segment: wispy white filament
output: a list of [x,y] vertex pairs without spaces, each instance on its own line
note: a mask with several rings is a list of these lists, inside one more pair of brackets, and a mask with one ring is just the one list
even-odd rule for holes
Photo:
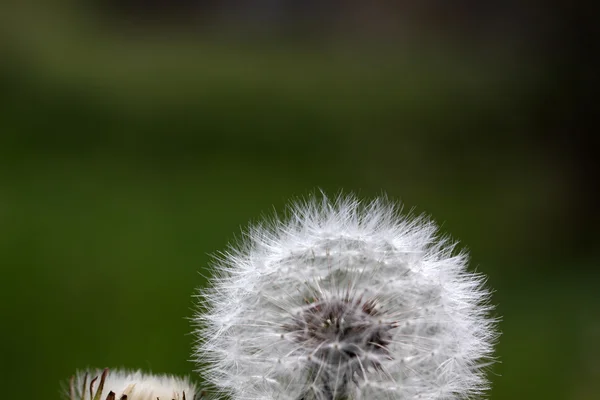
[[438,235],[436,225],[427,218],[401,216],[396,206],[384,198],[363,204],[352,195],[332,200],[323,197],[292,205],[286,218],[250,227],[242,241],[234,246],[216,262],[212,288],[200,290],[201,309],[196,316],[198,344],[195,355],[205,379],[234,399],[328,400],[383,399],[462,399],[482,394],[488,387],[483,368],[489,364],[496,336],[495,321],[489,317],[489,293],[483,286],[485,277],[466,270],[467,258],[465,252],[456,252],[454,243]]
[[107,370],[97,371],[80,371],[71,381],[69,391],[69,400],[90,400],[94,399],[103,400],[110,399],[121,400],[193,400],[200,397],[196,393],[196,387],[186,379],[165,375],[151,375],[136,371]]

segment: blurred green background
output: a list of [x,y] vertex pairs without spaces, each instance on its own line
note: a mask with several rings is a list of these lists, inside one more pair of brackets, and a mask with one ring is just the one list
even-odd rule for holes
[[193,337],[189,334],[195,288],[205,288],[211,254],[222,250],[247,223],[284,207],[288,199],[321,189],[330,194],[353,191],[366,199],[386,192],[410,210],[431,214],[447,232],[469,249],[473,268],[488,275],[503,333],[496,351],[500,362],[490,370],[493,399],[594,399],[600,389],[600,298],[598,294],[598,226],[595,140],[585,135],[589,66],[578,49],[577,16],[554,7],[539,14],[514,2],[457,2],[451,7],[438,0],[417,7],[409,2],[307,2],[302,6],[279,2],[125,1],[47,2],[28,0],[0,5],[0,313],[3,398],[60,399],[60,386],[77,368],[118,366],[194,376],[190,355]]

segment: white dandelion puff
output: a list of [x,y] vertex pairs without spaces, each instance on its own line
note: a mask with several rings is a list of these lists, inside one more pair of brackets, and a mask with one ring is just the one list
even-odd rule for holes
[[100,371],[83,371],[72,377],[70,381],[68,395],[69,400],[192,400],[201,398],[194,384],[190,383],[187,378],[181,378],[165,375],[155,375],[145,374],[139,371],[106,370]]
[[235,400],[263,400],[462,399],[482,394],[488,387],[484,369],[490,363],[496,337],[495,320],[490,317],[489,293],[484,287],[485,277],[467,271],[467,254],[455,251],[455,243],[438,235],[437,226],[425,217],[401,216],[396,205],[384,198],[363,204],[353,196],[342,196],[333,201],[323,197],[291,205],[287,219],[276,218],[270,223],[250,227],[241,243],[232,247],[215,264],[212,288],[199,291],[200,309],[195,318],[198,342],[195,355],[205,379]]

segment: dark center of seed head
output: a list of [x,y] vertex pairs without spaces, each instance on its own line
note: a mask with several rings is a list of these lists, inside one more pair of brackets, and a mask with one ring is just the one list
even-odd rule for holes
[[[391,330],[395,325],[381,320],[377,309],[375,300],[368,300],[343,298],[322,300],[316,299],[308,301],[303,311],[296,315],[290,323],[284,325],[284,329],[294,341],[301,345],[311,356],[319,361],[342,367],[353,362],[356,357],[364,358],[367,354],[388,357],[388,347],[391,341]],[[373,361],[369,361],[370,365],[377,367],[380,363]],[[369,360],[378,360],[378,357],[369,357]]]

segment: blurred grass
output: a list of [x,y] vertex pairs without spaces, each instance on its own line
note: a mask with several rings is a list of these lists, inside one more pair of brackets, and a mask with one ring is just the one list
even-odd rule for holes
[[463,53],[459,48],[408,48],[398,51],[351,46],[289,47],[273,44],[255,46],[164,37],[151,39],[105,35],[82,19],[63,20],[44,8],[23,16],[4,14],[0,93],[0,242],[2,339],[0,343],[6,398],[18,397],[24,387],[29,397],[57,398],[58,383],[83,366],[122,366],[180,374],[192,372],[190,322],[193,289],[207,284],[199,273],[210,276],[208,253],[218,252],[250,221],[283,206],[290,197],[305,195],[318,187],[332,194],[343,188],[368,198],[384,191],[404,202],[407,210],[431,213],[447,231],[470,248],[473,267],[489,275],[504,332],[497,351],[500,363],[492,368],[493,398],[588,399],[595,393],[599,303],[597,295],[597,255],[578,249],[574,224],[569,225],[569,210],[577,203],[566,168],[526,133],[535,128],[531,110],[546,79],[543,68],[527,60],[496,52],[481,54]]

